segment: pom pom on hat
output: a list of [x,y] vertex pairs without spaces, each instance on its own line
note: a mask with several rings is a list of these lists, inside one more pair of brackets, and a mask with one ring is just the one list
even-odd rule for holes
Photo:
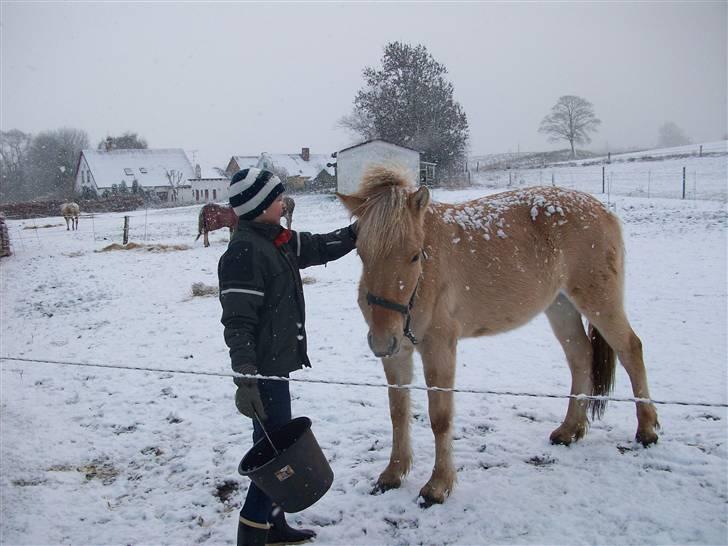
[[247,168],[234,173],[229,188],[229,201],[237,216],[247,220],[252,220],[264,212],[285,189],[278,176],[269,171],[255,168]]

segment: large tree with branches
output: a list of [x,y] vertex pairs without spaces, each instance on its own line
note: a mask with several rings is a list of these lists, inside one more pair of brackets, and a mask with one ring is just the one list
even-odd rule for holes
[[551,108],[551,113],[542,120],[539,131],[548,135],[550,141],[567,140],[571,145],[571,156],[575,158],[575,144],[584,144],[592,141],[588,133],[596,131],[602,121],[595,116],[593,105],[588,101],[580,97],[571,95],[566,95],[560,97],[555,105]]
[[447,68],[435,60],[423,45],[412,46],[398,41],[385,45],[381,69],[366,67],[363,71],[365,86],[355,95],[353,112],[340,120],[340,124],[366,140],[379,138],[420,151],[424,161],[438,163],[438,172],[444,173],[466,158],[469,135],[468,122],[464,110],[453,98],[454,92],[453,84],[446,80]]

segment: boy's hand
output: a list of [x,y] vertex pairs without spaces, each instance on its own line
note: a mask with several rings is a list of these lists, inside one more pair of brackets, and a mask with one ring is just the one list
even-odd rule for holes
[[[256,413],[263,422],[266,418],[266,414],[262,402],[258,385],[258,380],[254,378],[236,378],[237,390],[235,398],[236,408],[243,414],[252,419],[254,418]],[[247,375],[257,375],[257,368],[253,365],[248,365],[241,367],[239,373]]]

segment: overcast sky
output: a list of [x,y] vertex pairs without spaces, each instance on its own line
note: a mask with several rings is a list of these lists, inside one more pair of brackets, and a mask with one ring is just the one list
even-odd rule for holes
[[313,153],[328,153],[359,141],[336,123],[351,110],[354,96],[363,83],[362,68],[379,65],[385,43],[397,40],[424,46],[444,66],[470,122],[472,154],[564,148],[550,143],[536,129],[560,95],[576,94],[592,102],[603,123],[590,149],[654,146],[660,124],[674,120],[694,142],[724,139],[726,132],[726,2],[592,3],[198,3],[164,2],[130,3],[1,2],[1,127],[33,133],[65,126],[86,130],[93,146],[104,136],[133,130],[148,140],[150,147],[196,148],[204,163],[224,165],[233,154],[292,153],[307,145]]

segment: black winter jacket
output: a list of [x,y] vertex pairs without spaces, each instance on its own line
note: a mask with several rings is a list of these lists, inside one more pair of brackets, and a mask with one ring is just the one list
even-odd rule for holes
[[253,364],[260,374],[287,376],[291,371],[311,365],[307,353],[304,294],[299,269],[326,263],[344,256],[355,247],[356,234],[351,226],[323,235],[284,230],[281,226],[241,219],[226,251],[221,258],[218,265],[219,291],[225,340],[230,350],[232,369],[239,373],[244,365]]

